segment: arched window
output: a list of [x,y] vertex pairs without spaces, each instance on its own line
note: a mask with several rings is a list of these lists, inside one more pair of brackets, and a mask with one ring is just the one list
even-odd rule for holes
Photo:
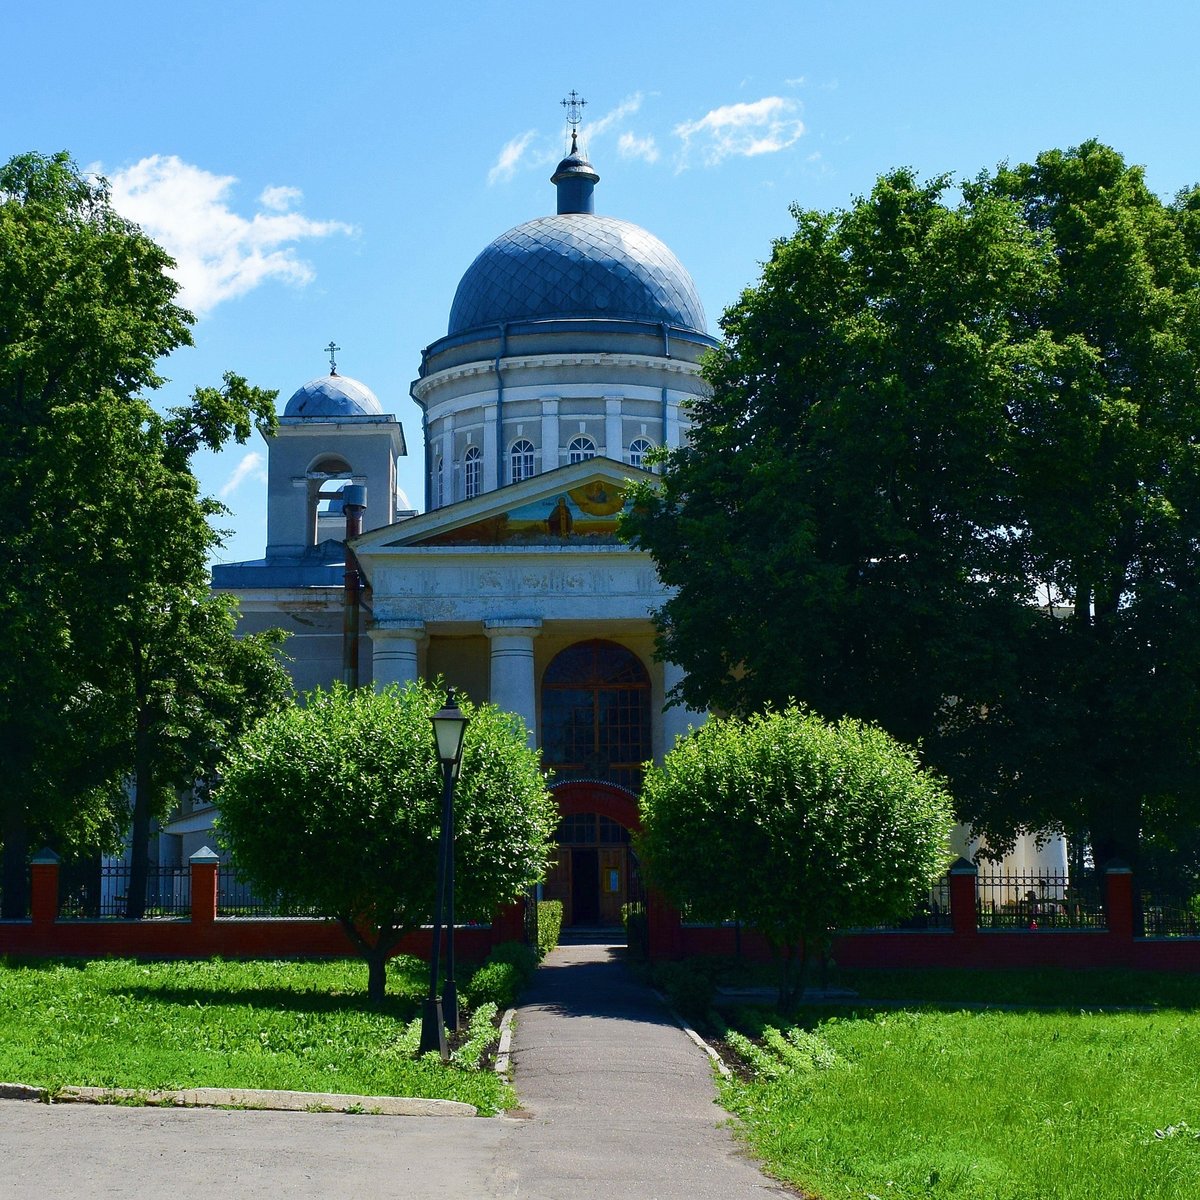
[[595,444],[590,437],[581,435],[572,439],[568,446],[568,462],[573,464],[594,458],[596,454]]
[[534,474],[534,460],[535,450],[532,442],[526,439],[519,439],[513,443],[510,452],[510,482],[516,483],[530,477]]
[[542,682],[542,738],[544,763],[553,768],[558,779],[586,778],[614,782],[635,791],[641,787],[641,764],[651,757],[650,679],[644,665],[631,650],[610,641],[593,640],[576,644],[559,653],[548,666]]
[[482,456],[480,449],[476,446],[468,446],[464,456],[464,490],[465,498],[469,499],[478,495],[480,491],[481,478]]
[[645,438],[637,438],[630,443],[629,450],[629,464],[636,467],[643,467],[645,455],[653,449],[653,443]]

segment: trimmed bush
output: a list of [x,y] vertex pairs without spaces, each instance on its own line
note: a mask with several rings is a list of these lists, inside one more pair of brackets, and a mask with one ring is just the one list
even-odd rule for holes
[[512,941],[495,946],[485,963],[474,972],[464,990],[471,1006],[476,1007],[492,1002],[500,1011],[511,1007],[531,977],[538,964],[537,951],[523,943]]
[[543,957],[557,946],[560,939],[563,916],[563,902],[555,900],[545,900],[537,902],[538,931],[538,950]]

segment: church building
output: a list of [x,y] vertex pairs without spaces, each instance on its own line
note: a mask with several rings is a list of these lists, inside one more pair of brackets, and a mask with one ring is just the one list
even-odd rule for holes
[[[664,704],[679,671],[654,660],[652,612],[664,599],[651,558],[617,538],[629,481],[646,477],[645,455],[655,446],[677,447],[687,435],[689,401],[705,392],[698,361],[714,345],[692,278],[667,246],[643,228],[593,211],[597,174],[572,133],[572,149],[553,173],[557,211],[504,232],[483,249],[459,282],[444,336],[424,350],[411,394],[421,413],[426,509],[419,515],[400,507],[395,462],[407,451],[403,430],[368,387],[335,371],[301,387],[289,400],[269,445],[267,546],[263,559],[214,567],[213,587],[238,596],[244,630],[283,626],[299,690],[342,679],[345,500],[365,494],[362,530],[351,546],[366,587],[357,677],[378,687],[438,676],[467,694],[520,714],[552,777],[562,816],[558,862],[543,892],[564,901],[567,924],[616,924],[624,903],[640,889],[629,846],[643,761],[660,758],[701,715]],[[167,830],[198,842],[212,816],[193,809]]]
[[[367,386],[337,372],[331,342],[331,371],[294,392],[269,442],[267,544],[263,559],[214,567],[213,587],[238,596],[242,629],[285,628],[296,688],[303,691],[350,675],[377,688],[433,677],[521,716],[548,769],[560,811],[559,853],[543,894],[563,900],[566,925],[618,923],[622,904],[641,893],[629,833],[636,825],[642,762],[659,760],[702,714],[664,705],[680,669],[654,660],[653,612],[666,598],[650,556],[620,541],[616,532],[630,481],[647,478],[646,455],[655,447],[677,448],[687,437],[690,402],[707,391],[698,364],[714,345],[692,278],[666,245],[636,224],[594,212],[597,172],[578,147],[575,108],[571,149],[555,170],[556,212],[513,227],[486,246],[463,275],[450,310],[446,334],[423,351],[411,394],[420,412],[425,482],[424,512],[410,511],[397,488],[397,460],[408,452],[403,429]],[[213,810],[192,800],[163,830],[183,859],[212,839]],[[353,502],[363,531],[349,543],[366,591],[345,637],[346,512]],[[1003,871],[1066,870],[1062,839],[1041,847],[1029,836]],[[955,853],[975,849],[962,829]],[[343,663],[345,645],[357,661]]]

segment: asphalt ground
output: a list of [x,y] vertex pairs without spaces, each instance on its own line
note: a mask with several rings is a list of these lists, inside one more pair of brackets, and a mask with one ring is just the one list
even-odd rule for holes
[[453,1200],[602,1200],[752,1200],[790,1194],[761,1174],[741,1150],[718,1106],[709,1059],[686,1036],[652,992],[626,973],[621,947],[569,944],[548,955],[518,1009],[513,1047],[513,1079],[522,1107],[502,1118],[412,1117],[208,1109],[172,1109],[0,1100],[0,1199],[51,1194],[162,1200],[235,1197]]

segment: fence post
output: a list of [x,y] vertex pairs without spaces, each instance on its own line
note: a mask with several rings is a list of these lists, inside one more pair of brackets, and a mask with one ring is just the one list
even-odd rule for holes
[[949,887],[952,928],[955,936],[973,937],[977,931],[976,899],[977,895],[977,865],[960,856],[949,870]]
[[59,907],[59,887],[60,857],[47,846],[31,859],[30,911],[32,923],[36,926],[53,925],[57,918]]
[[190,877],[190,917],[193,925],[210,925],[215,921],[218,901],[218,878],[219,856],[207,845],[189,857]]
[[1125,941],[1133,941],[1135,930],[1134,891],[1132,870],[1126,863],[1114,859],[1105,869],[1105,906],[1109,933]]
[[670,904],[654,888],[648,888],[646,900],[647,928],[647,956],[652,961],[677,959],[682,956],[682,917],[680,911]]
[[493,917],[491,938],[493,947],[505,941],[523,941],[525,936],[525,916],[524,901],[518,900],[501,907]]

